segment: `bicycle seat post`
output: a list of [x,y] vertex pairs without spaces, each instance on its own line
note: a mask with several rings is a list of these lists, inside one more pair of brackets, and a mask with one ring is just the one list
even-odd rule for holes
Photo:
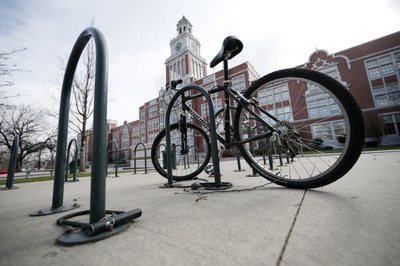
[[224,122],[225,138],[226,140],[230,140],[230,123],[231,125],[230,119],[231,121],[230,114],[230,104],[229,99],[230,99],[228,91],[229,83],[229,79],[228,60],[226,59],[225,58],[223,62],[224,74],[224,85],[223,83],[224,89],[224,101],[225,105]]
[[224,86],[225,84],[225,83],[229,81],[229,74],[228,65],[228,61],[226,58],[223,62],[224,78]]

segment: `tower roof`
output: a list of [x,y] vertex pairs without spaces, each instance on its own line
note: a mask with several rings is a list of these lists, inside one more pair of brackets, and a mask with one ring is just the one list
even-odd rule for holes
[[192,25],[189,21],[184,15],[178,22],[177,27],[178,35],[179,35],[183,33],[187,33],[192,34]]
[[183,15],[183,17],[178,21],[178,25],[181,24],[189,24],[191,27],[192,25],[188,19]]

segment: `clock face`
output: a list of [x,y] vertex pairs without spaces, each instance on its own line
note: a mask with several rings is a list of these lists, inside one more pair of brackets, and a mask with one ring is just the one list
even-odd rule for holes
[[176,51],[179,51],[182,47],[182,43],[180,42],[178,42],[175,47]]

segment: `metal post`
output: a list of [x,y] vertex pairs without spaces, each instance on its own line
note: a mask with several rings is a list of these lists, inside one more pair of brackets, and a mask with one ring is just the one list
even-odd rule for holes
[[[189,148],[194,148],[195,150],[194,159],[194,163],[197,157],[198,168],[200,164],[199,160],[198,149],[196,146],[192,145],[193,146],[189,146],[188,149],[189,150],[191,149]],[[189,162],[190,164],[190,154],[189,152],[188,164],[188,168],[190,167]]]
[[239,172],[244,171],[246,170],[242,169],[241,168],[240,156],[237,154],[236,156],[238,168],[237,170],[234,170],[234,172]]
[[[57,207],[63,201],[63,176],[65,164],[65,151],[67,138],[68,124],[69,101],[74,74],[80,57],[83,50],[90,39],[93,38],[96,48],[95,85],[94,92],[93,145],[92,149],[93,153],[91,179],[90,202],[90,210],[83,213],[90,214],[89,224],[79,222],[83,227],[77,232],[69,232],[60,236],[57,240],[60,243],[69,245],[97,241],[113,235],[124,230],[130,225],[129,221],[137,218],[141,216],[141,209],[136,209],[129,212],[111,211],[106,212],[112,215],[107,218],[105,208],[105,189],[107,170],[107,144],[106,140],[107,132],[107,94],[108,72],[108,62],[104,37],[96,28],[88,28],[81,33],[72,50],[67,66],[62,90],[58,133],[56,170],[53,194],[53,206],[50,210],[46,210],[47,214],[55,213],[54,208],[58,212],[68,210],[63,206]],[[43,210],[31,215],[45,215]],[[82,212],[67,216],[70,217],[79,216]],[[64,223],[58,219],[57,224],[61,225]]]
[[145,174],[147,174],[147,154],[145,145],[141,142],[140,142],[136,144],[134,151],[134,174],[136,174],[136,155],[137,147],[140,145],[142,145],[144,149],[144,154],[145,170]]
[[14,177],[14,172],[16,168],[17,159],[19,143],[19,137],[17,134],[14,138],[12,148],[12,152],[11,152],[9,164],[8,169],[6,185],[6,189],[13,189]]
[[[113,140],[109,142],[107,146],[107,152],[108,150],[109,144],[112,143],[115,148],[115,156],[114,160],[115,164],[115,177],[118,177],[118,151],[119,153],[118,148],[118,146],[116,142],[116,141]],[[107,158],[107,164],[105,165],[108,165],[108,155]],[[108,167],[106,167],[107,169],[108,171]]]
[[77,163],[78,149],[77,143],[76,139],[72,139],[69,143],[68,145],[66,161],[65,181],[66,183],[68,180],[69,164],[69,160],[70,150],[72,146],[73,142],[75,145],[74,161],[73,178],[73,182],[76,182]]
[[90,222],[101,220],[105,215],[105,178],[107,173],[105,164],[107,158],[106,153],[107,101],[108,61],[105,41],[103,35],[96,28],[86,28],[80,35],[75,43],[70,55],[65,72],[61,93],[57,141],[55,169],[52,206],[48,208],[40,210],[31,214],[31,216],[36,216],[52,214],[65,211],[79,207],[79,204],[74,203],[63,207],[64,185],[64,177],[66,162],[66,148],[68,132],[69,114],[71,93],[74,76],[80,57],[89,40],[93,38],[96,49],[96,68],[94,96],[93,139],[93,153],[91,178],[90,217]]
[[[214,169],[214,176],[215,182],[214,184],[217,189],[224,186],[228,186],[231,187],[231,184],[226,185],[221,183],[221,178],[219,162],[218,155],[218,151],[216,129],[215,119],[214,114],[214,108],[210,96],[207,91],[203,88],[199,86],[193,85],[188,85],[179,90],[172,98],[167,108],[165,118],[166,144],[166,150],[167,156],[166,160],[167,168],[168,186],[172,187],[173,183],[172,170],[172,159],[170,155],[171,153],[171,145],[170,122],[170,116],[172,108],[174,104],[178,97],[187,91],[192,90],[199,91],[207,100],[209,111],[210,117],[210,129],[211,149],[211,153],[212,161]],[[209,185],[208,188],[212,188]]]

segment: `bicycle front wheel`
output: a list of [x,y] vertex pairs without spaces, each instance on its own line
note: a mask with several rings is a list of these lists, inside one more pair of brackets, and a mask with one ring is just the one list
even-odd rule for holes
[[[171,142],[172,170],[172,178],[177,181],[190,180],[197,176],[207,165],[209,161],[211,152],[209,138],[205,132],[199,127],[191,123],[186,124],[187,131],[184,135],[181,126],[177,123],[170,125]],[[167,178],[167,172],[166,159],[167,161],[166,146],[165,129],[163,129],[157,136],[153,143],[151,151],[151,157],[153,165],[158,173]]]
[[364,139],[364,122],[359,106],[346,87],[333,78],[319,72],[303,69],[287,69],[274,72],[263,77],[251,85],[244,95],[250,102],[246,107],[239,105],[235,116],[235,138],[241,153],[248,163],[261,175],[267,179],[280,185],[292,188],[316,188],[332,183],[347,173],[357,161],[362,150]]

